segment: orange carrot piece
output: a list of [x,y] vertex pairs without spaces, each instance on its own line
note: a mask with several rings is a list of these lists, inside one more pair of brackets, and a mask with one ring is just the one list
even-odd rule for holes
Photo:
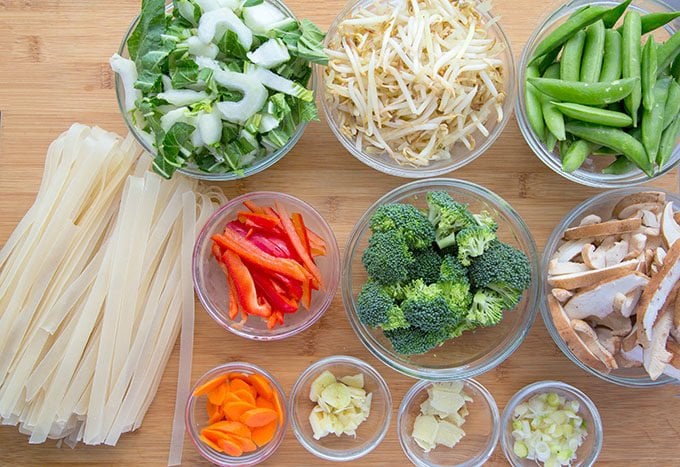
[[[257,390],[249,383],[247,379],[235,378],[230,380],[230,387],[233,393],[241,389],[246,390],[255,398],[257,395]],[[250,378],[247,375],[246,378]]]
[[220,421],[209,426],[207,429],[212,430],[218,431],[243,437],[250,438],[251,434],[250,430],[247,426],[242,423],[238,421]]
[[276,410],[276,409],[271,399],[267,399],[262,396],[256,399],[256,407],[261,408],[266,408],[274,410]]
[[257,407],[250,404],[246,402],[240,400],[237,402],[227,402],[222,406],[222,410],[224,414],[229,420],[236,421],[240,420],[241,415],[247,411]]
[[271,399],[273,394],[273,390],[269,382],[266,378],[261,375],[257,374],[253,374],[248,377],[248,381],[256,390],[259,395],[267,399]]
[[207,423],[210,424],[216,423],[224,418],[224,413],[221,407],[218,406],[214,413],[210,417]]
[[257,445],[249,438],[242,437],[232,436],[233,439],[238,442],[241,448],[244,453],[251,452],[257,450]]
[[245,389],[240,389],[238,390],[233,392],[233,394],[239,397],[242,401],[254,406],[256,401],[251,392]]
[[220,406],[214,404],[210,402],[210,400],[209,399],[206,403],[206,411],[209,417],[212,417],[217,410]]
[[223,452],[223,450],[218,444],[207,437],[202,433],[199,436],[202,442],[209,446],[211,448],[218,452]]
[[229,391],[229,387],[227,384],[223,383],[208,393],[208,398],[211,403],[221,406],[224,402],[224,398]]
[[240,379],[244,381],[246,381],[250,375],[245,373],[239,372],[233,372],[228,374],[229,379],[231,380],[236,379]]
[[206,394],[219,386],[227,380],[228,375],[221,375],[205,383],[199,387],[193,392],[193,396],[197,397]]
[[283,424],[284,418],[284,410],[282,402],[277,392],[274,392],[272,401],[274,405],[274,410],[278,413],[279,423]]
[[254,443],[258,446],[261,447],[265,445],[270,442],[273,438],[277,428],[277,422],[273,421],[263,426],[254,428],[252,429],[251,438]]
[[224,401],[222,405],[224,407],[227,403],[238,402],[243,402],[239,397],[232,392],[230,392],[226,394]]
[[259,427],[266,425],[277,419],[278,415],[276,411],[271,409],[261,408],[256,408],[248,411],[244,413],[241,417],[240,421],[246,425],[252,428]]
[[222,448],[223,452],[230,456],[237,457],[241,456],[243,453],[243,451],[239,445],[235,441],[228,439],[220,439],[218,443],[219,447]]

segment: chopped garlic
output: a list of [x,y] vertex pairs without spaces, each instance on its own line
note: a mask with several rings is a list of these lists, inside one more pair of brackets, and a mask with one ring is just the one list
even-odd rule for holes
[[454,447],[466,434],[461,428],[465,421],[465,417],[469,414],[466,404],[473,400],[464,390],[464,384],[460,382],[450,382],[448,383],[435,383],[427,388],[428,397],[420,406],[420,414],[415,418],[412,436],[414,440],[425,452],[429,452],[440,444],[450,448]]

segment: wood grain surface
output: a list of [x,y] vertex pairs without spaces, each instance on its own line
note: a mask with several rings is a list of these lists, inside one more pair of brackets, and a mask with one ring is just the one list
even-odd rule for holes
[[[47,145],[74,122],[96,125],[123,134],[125,128],[117,106],[108,60],[139,7],[139,0],[0,0],[0,246],[32,203],[39,184]],[[644,390],[626,389],[607,384],[579,370],[557,349],[538,318],[524,344],[504,364],[478,378],[493,393],[501,411],[512,394],[528,383],[544,379],[559,379],[575,385],[591,396],[601,411],[605,429],[604,447],[599,462],[603,465],[680,465],[680,403],[678,387]],[[390,430],[384,442],[374,451],[352,465],[383,465],[408,462],[399,447],[395,425],[398,404],[414,381],[387,368],[372,357],[355,336],[347,322],[339,294],[321,321],[299,336],[277,343],[255,343],[233,336],[216,325],[201,308],[197,308],[193,380],[215,365],[234,360],[247,360],[271,370],[288,392],[301,371],[317,359],[334,354],[354,355],[374,365],[388,381],[395,405]],[[406,181],[376,172],[351,157],[334,138],[324,121],[311,124],[294,150],[272,168],[248,179],[221,185],[228,197],[263,189],[287,192],[312,204],[328,219],[342,248],[355,221],[375,199]],[[497,142],[483,156],[451,176],[483,184],[510,202],[526,220],[540,249],[554,226],[567,211],[597,191],[567,181],[547,168],[529,151],[513,119]],[[177,352],[175,348],[157,396],[139,432],[123,435],[117,447],[56,448],[53,442],[31,447],[15,427],[0,427],[0,465],[83,465],[87,464],[162,465],[167,462],[177,371]],[[496,4],[516,57],[536,24],[550,9],[549,2],[538,0],[497,0]],[[288,0],[288,4],[299,17],[307,17],[326,28],[345,3],[341,0]],[[323,462],[304,451],[289,429],[282,446],[266,465],[319,465]],[[203,462],[187,439],[184,458],[186,465],[199,465]],[[675,171],[655,184],[668,189],[677,190]],[[507,465],[499,446],[487,465]]]

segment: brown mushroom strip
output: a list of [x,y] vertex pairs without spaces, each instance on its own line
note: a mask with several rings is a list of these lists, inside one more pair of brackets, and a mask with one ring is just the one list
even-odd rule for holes
[[592,237],[600,237],[636,231],[641,228],[642,224],[640,217],[621,220],[613,220],[595,224],[573,227],[565,230],[563,238],[566,240],[575,240]]
[[597,270],[591,270],[586,272],[562,275],[555,277],[549,277],[548,280],[549,285],[569,290],[590,286],[606,279],[610,278],[623,271],[632,271],[636,269],[639,263],[635,259],[620,263],[617,265]]
[[640,192],[634,193],[623,198],[617,203],[612,212],[613,217],[619,217],[622,210],[629,206],[637,204],[648,203],[654,203],[662,205],[665,204],[666,196],[664,192],[658,192],[651,191],[647,192]]
[[673,211],[673,203],[669,202],[666,206],[663,213],[661,223],[661,232],[668,247],[670,248],[680,237],[680,226],[675,219],[675,214]]
[[650,341],[649,345],[644,348],[643,353],[643,364],[649,375],[652,380],[656,380],[664,371],[666,364],[670,362],[673,356],[671,353],[666,350],[666,346],[672,322],[672,316],[670,312],[665,312],[659,318],[658,322],[652,327]]
[[576,319],[571,322],[573,328],[581,339],[586,345],[592,354],[596,356],[607,368],[608,371],[619,368],[613,356],[599,341],[597,335],[594,330],[589,324],[581,320]]
[[572,319],[581,319],[593,316],[604,318],[613,312],[614,308],[614,303],[617,293],[627,294],[636,289],[646,286],[649,280],[645,275],[635,272],[630,272],[624,271],[581,290],[568,301],[564,307],[566,313]]

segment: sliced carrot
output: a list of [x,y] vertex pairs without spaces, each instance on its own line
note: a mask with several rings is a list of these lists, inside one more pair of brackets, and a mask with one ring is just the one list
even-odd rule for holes
[[242,389],[248,391],[255,398],[257,395],[257,390],[245,379],[238,378],[230,379],[230,386],[232,393]]
[[226,394],[222,407],[228,403],[237,402],[243,402],[241,398],[240,398],[232,392],[230,392]]
[[266,408],[274,410],[276,410],[276,409],[271,399],[267,399],[261,396],[256,399],[256,407],[261,408]]
[[219,386],[227,380],[228,375],[222,375],[215,378],[205,383],[199,387],[193,392],[193,396],[197,397],[206,394]]
[[248,438],[252,435],[250,430],[247,426],[242,423],[238,421],[220,421],[209,426],[208,429],[213,430],[224,432],[228,434],[231,434]]
[[217,410],[220,406],[216,405],[212,403],[208,400],[206,403],[206,410],[209,417],[212,417]]
[[236,421],[240,420],[241,415],[247,411],[257,407],[250,404],[246,402],[241,401],[237,402],[230,402],[226,403],[222,406],[222,410],[225,416],[230,420]]
[[211,440],[203,434],[202,433],[198,436],[203,442],[211,448],[219,452],[223,452],[223,449],[216,443]]
[[246,382],[250,375],[245,373],[239,372],[233,372],[228,374],[229,379],[231,380],[236,379],[240,379]]
[[211,403],[221,406],[224,402],[224,398],[229,391],[229,386],[223,383],[218,386],[214,389],[208,393],[208,398]]
[[205,436],[208,439],[217,444],[218,443],[220,439],[224,439],[226,437],[226,433],[217,430],[213,430],[209,428],[204,428],[201,432],[201,434]]
[[267,399],[271,399],[273,395],[273,390],[268,380],[264,377],[258,374],[253,374],[249,376],[247,381],[254,387],[259,395]]
[[274,392],[272,401],[275,407],[274,410],[278,413],[279,423],[283,424],[284,416],[284,410],[282,402],[277,392]]
[[265,445],[272,440],[276,431],[277,427],[277,422],[273,421],[263,426],[254,428],[252,429],[251,438],[254,443],[258,446],[261,447]]
[[239,420],[249,427],[260,427],[277,420],[278,416],[276,411],[271,409],[263,408],[256,408],[248,411],[243,414]]
[[254,396],[253,396],[251,392],[245,389],[240,389],[238,390],[233,392],[233,394],[239,397],[242,401],[254,406],[256,401]]
[[223,419],[224,418],[224,414],[222,409],[219,405],[214,413],[210,417],[208,421],[208,424],[212,424],[217,422]]
[[241,448],[243,452],[252,452],[257,449],[257,445],[252,441],[250,437],[243,437],[236,435],[229,435],[229,439],[233,441],[238,444]]
[[237,457],[242,456],[243,452],[242,448],[234,441],[229,439],[220,439],[218,443],[219,447],[222,448],[223,452],[230,456]]

